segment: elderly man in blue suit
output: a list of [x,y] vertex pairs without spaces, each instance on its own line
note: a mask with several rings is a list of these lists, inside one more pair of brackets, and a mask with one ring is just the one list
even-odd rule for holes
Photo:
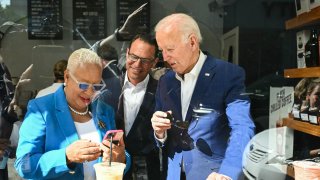
[[242,155],[246,145],[254,134],[254,124],[250,115],[250,103],[248,97],[244,95],[245,89],[244,83],[245,79],[245,74],[243,69],[233,64],[215,58],[202,52],[199,47],[202,39],[198,25],[193,18],[185,14],[172,14],[161,20],[155,27],[156,37],[157,43],[165,61],[171,66],[173,71],[170,71],[160,78],[157,89],[156,96],[156,111],[151,119],[157,143],[161,147],[168,153],[168,174],[167,179],[239,179],[243,178],[242,170]]

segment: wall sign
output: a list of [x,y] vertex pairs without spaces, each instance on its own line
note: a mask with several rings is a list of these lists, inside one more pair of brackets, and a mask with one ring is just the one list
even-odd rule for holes
[[102,39],[106,37],[106,5],[105,0],[73,0],[73,39],[75,40],[79,40],[84,38],[87,40],[98,40]]
[[63,35],[62,16],[62,4],[61,0],[28,0],[28,38],[31,39],[53,39],[57,40],[62,39]]
[[[138,19],[134,22],[136,22],[135,26],[138,30],[138,33],[149,33],[150,31],[150,0],[117,0],[117,25],[118,27],[122,27],[125,22],[125,21],[130,14],[144,3],[148,2],[148,3],[143,9],[137,17]],[[128,36],[121,40],[131,40],[132,37]]]

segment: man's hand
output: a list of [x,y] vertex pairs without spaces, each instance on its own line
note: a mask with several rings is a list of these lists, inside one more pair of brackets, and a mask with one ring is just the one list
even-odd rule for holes
[[[114,162],[118,162],[125,163],[125,146],[123,138],[121,138],[120,142],[117,144],[112,143],[112,157],[111,161]],[[110,148],[111,142],[110,142],[107,140],[103,140],[102,144],[100,146],[103,152],[103,162],[106,161],[108,162],[110,159]]]
[[214,172],[212,172],[207,178],[207,180],[231,180],[233,179],[225,175]]
[[137,13],[138,15],[142,10],[147,4],[148,3],[145,3],[142,5],[137,9],[130,14],[127,18],[124,24],[118,31],[120,37],[127,37],[136,35],[137,33],[138,27],[137,29],[138,19]]
[[79,140],[74,142],[66,148],[66,154],[67,164],[69,164],[73,162],[78,163],[82,163],[90,161],[95,160],[101,155],[100,147],[99,143],[92,142],[89,140]]
[[13,99],[12,100],[10,103],[9,109],[8,112],[11,112],[13,109],[14,105],[20,106],[19,105],[19,101],[18,103],[19,98],[19,94],[20,95],[23,88],[23,87],[31,81],[31,79],[29,79],[31,75],[33,67],[33,64],[31,64],[22,74],[16,86]]
[[153,128],[157,137],[157,138],[162,139],[164,138],[165,131],[171,128],[171,124],[170,120],[166,118],[168,113],[160,111],[156,111],[153,115],[152,120],[151,118],[152,126]]

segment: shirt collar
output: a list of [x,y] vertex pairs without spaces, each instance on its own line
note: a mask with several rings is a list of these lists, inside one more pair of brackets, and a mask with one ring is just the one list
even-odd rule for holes
[[[137,87],[146,88],[150,77],[149,78],[149,73],[142,82],[138,83],[135,87]],[[127,71],[125,74],[124,87],[127,87],[134,86],[129,80],[128,78]]]
[[[185,74],[186,75],[191,75],[195,77],[199,77],[197,76],[199,75],[201,70],[206,58],[208,57],[201,51],[200,50],[199,60],[198,58],[197,62],[193,68],[190,72]],[[175,77],[180,81],[183,81],[183,79],[176,73]]]

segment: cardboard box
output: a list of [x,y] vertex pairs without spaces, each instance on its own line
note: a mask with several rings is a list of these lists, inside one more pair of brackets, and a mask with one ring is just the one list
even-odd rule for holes
[[304,50],[299,50],[301,51],[297,51],[297,68],[305,68],[306,66],[305,60],[305,56],[303,55],[305,55]]
[[316,7],[320,6],[320,0],[309,0],[309,3],[310,9],[316,8]]
[[297,51],[302,50],[306,49],[305,48],[305,46],[308,41],[310,37],[310,30],[304,30],[300,31],[296,33],[296,37]]
[[308,12],[309,12],[310,9],[309,4],[310,6],[309,1],[311,0],[295,0],[295,3],[297,16],[303,13]]

